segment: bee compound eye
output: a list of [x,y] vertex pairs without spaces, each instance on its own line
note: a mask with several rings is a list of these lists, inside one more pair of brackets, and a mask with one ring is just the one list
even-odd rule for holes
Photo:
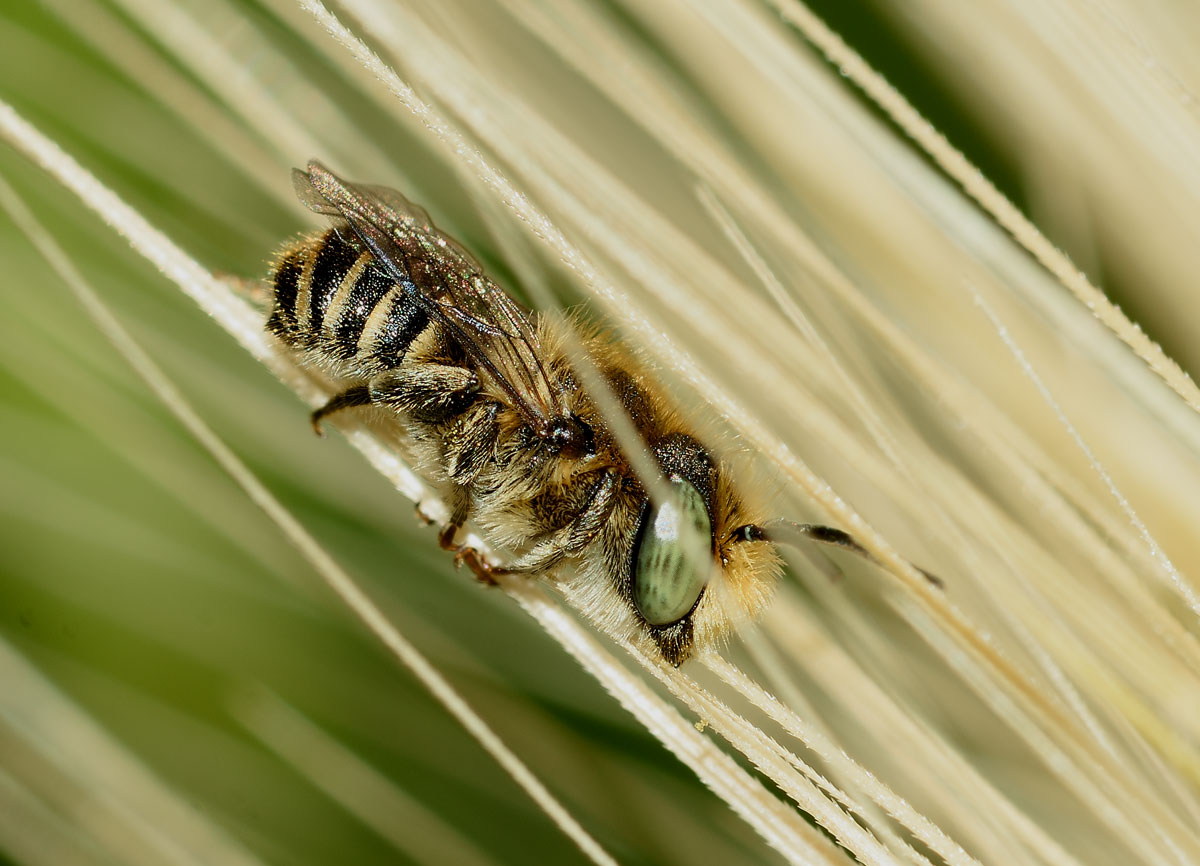
[[635,606],[647,623],[658,627],[676,623],[692,610],[708,582],[714,565],[711,550],[711,522],[704,499],[694,486],[677,475],[668,480],[670,497],[656,506],[652,503],[644,509],[638,532],[633,563],[633,598]]

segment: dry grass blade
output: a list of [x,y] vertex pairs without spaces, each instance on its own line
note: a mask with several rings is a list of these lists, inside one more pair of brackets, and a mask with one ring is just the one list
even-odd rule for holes
[[1200,391],[1187,373],[1115,305],[1018,209],[891,86],[805,6],[795,0],[781,0],[774,4],[782,16],[794,25],[848,77],[853,81],[985,209],[1107,326],[1140,357],[1195,411],[1200,412]]
[[[700,862],[976,866],[1122,866],[1200,862],[1200,412],[1200,393],[1175,364],[1200,365],[1194,344],[1200,69],[1193,56],[1200,15],[1180,4],[1103,0],[912,0],[911,4],[774,0],[489,0],[50,0],[0,13],[0,140],[0,170],[46,229],[0,230],[10,281],[0,331],[0,512],[7,527],[0,635],[58,686],[94,730],[109,730],[207,816],[210,830],[268,862],[497,862]],[[447,514],[382,411],[339,414],[340,437],[314,442],[294,398],[320,405],[335,386],[265,336],[257,290],[212,273],[260,274],[271,247],[301,227],[286,172],[314,157],[350,179],[400,189],[541,316],[611,334],[736,477],[758,514],[848,530],[883,567],[832,548],[797,552],[762,619],[677,671],[621,607],[596,602],[598,586],[569,568],[545,583],[504,576],[497,592],[461,580],[393,488],[437,522]],[[129,855],[68,808],[80,786],[7,727],[0,731],[0,848],[30,863],[151,862],[172,840],[130,833]],[[640,429],[575,341],[561,349],[625,450],[640,453]],[[512,780],[375,641],[407,659],[537,798],[513,797]],[[646,454],[634,467],[653,504],[663,495],[659,465]],[[106,340],[61,285],[80,285],[86,306],[109,330]],[[157,383],[154,401],[111,343]],[[343,603],[308,578],[314,565],[342,593]],[[346,628],[345,603],[373,627]],[[136,254],[113,242],[101,219],[130,241]],[[940,592],[910,562],[942,578]]]

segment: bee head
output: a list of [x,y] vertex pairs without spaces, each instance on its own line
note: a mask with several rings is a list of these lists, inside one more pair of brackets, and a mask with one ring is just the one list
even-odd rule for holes
[[[754,619],[767,602],[781,566],[775,547],[782,544],[804,549],[815,543],[836,547],[878,564],[877,559],[849,534],[837,528],[775,519],[760,523],[741,523],[742,503],[713,468],[711,474],[715,483],[707,488],[697,475],[668,474],[669,498],[656,505],[647,501],[642,505],[624,595],[668,662],[679,666],[696,648],[719,640],[745,622]],[[913,566],[935,589],[945,586],[940,578],[923,569]]]
[[743,525],[743,505],[716,462],[694,438],[676,432],[659,440],[652,449],[666,480],[666,496],[656,503],[646,496],[641,503],[621,593],[663,655],[672,664],[679,665],[688,658],[696,647],[716,641],[746,620],[753,618],[767,601],[778,572],[778,560],[771,545],[751,543],[762,539],[737,537],[732,528]]

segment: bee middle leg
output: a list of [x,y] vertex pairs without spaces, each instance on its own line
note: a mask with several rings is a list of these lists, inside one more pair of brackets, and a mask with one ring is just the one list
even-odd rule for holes
[[434,424],[445,423],[467,411],[475,402],[480,390],[479,378],[474,371],[457,365],[428,362],[407,362],[396,368],[378,375],[368,383],[371,403],[399,410],[414,420]]
[[371,405],[384,406],[398,409],[416,420],[435,423],[448,420],[462,413],[472,405],[479,390],[479,381],[475,372],[456,365],[422,362],[403,364],[395,369],[379,374],[366,383],[353,386],[334,396],[324,405],[312,413],[311,420],[315,432],[322,437],[321,420],[331,414],[349,408]]
[[465,564],[471,571],[479,582],[489,586],[496,586],[497,582],[495,578],[499,575],[511,573],[509,569],[490,563],[479,550],[468,545],[459,545],[455,539],[462,526],[452,522],[441,528],[438,537],[439,545],[444,550],[454,553],[454,562],[457,567]]

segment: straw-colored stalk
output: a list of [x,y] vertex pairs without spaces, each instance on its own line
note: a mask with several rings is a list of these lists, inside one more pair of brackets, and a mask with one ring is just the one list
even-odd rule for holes
[[[47,0],[42,8],[0,13],[0,206],[9,279],[0,342],[6,569],[0,583],[0,849],[20,863],[712,863],[1185,864],[1200,861],[1200,556],[1191,542],[1200,512],[1200,398],[1190,337],[1199,81],[1190,11],[1115,0],[920,2],[874,12],[918,48],[1022,181],[1016,205],[813,11],[792,0],[407,2]],[[402,188],[539,310],[575,306],[653,364],[665,387],[734,459],[749,492],[784,516],[844,527],[882,564],[797,556],[763,622],[678,670],[584,615],[576,590],[508,577],[489,592],[455,571],[411,511],[442,518],[437,492],[409,469],[390,424],[360,414],[337,419],[345,442],[310,440],[299,400],[318,406],[330,389],[269,338],[234,274],[259,277],[272,247],[307,224],[289,189],[288,168],[316,156],[350,177]],[[1172,357],[1103,294],[1137,287],[1138,312]],[[939,592],[909,562],[943,578]]]

